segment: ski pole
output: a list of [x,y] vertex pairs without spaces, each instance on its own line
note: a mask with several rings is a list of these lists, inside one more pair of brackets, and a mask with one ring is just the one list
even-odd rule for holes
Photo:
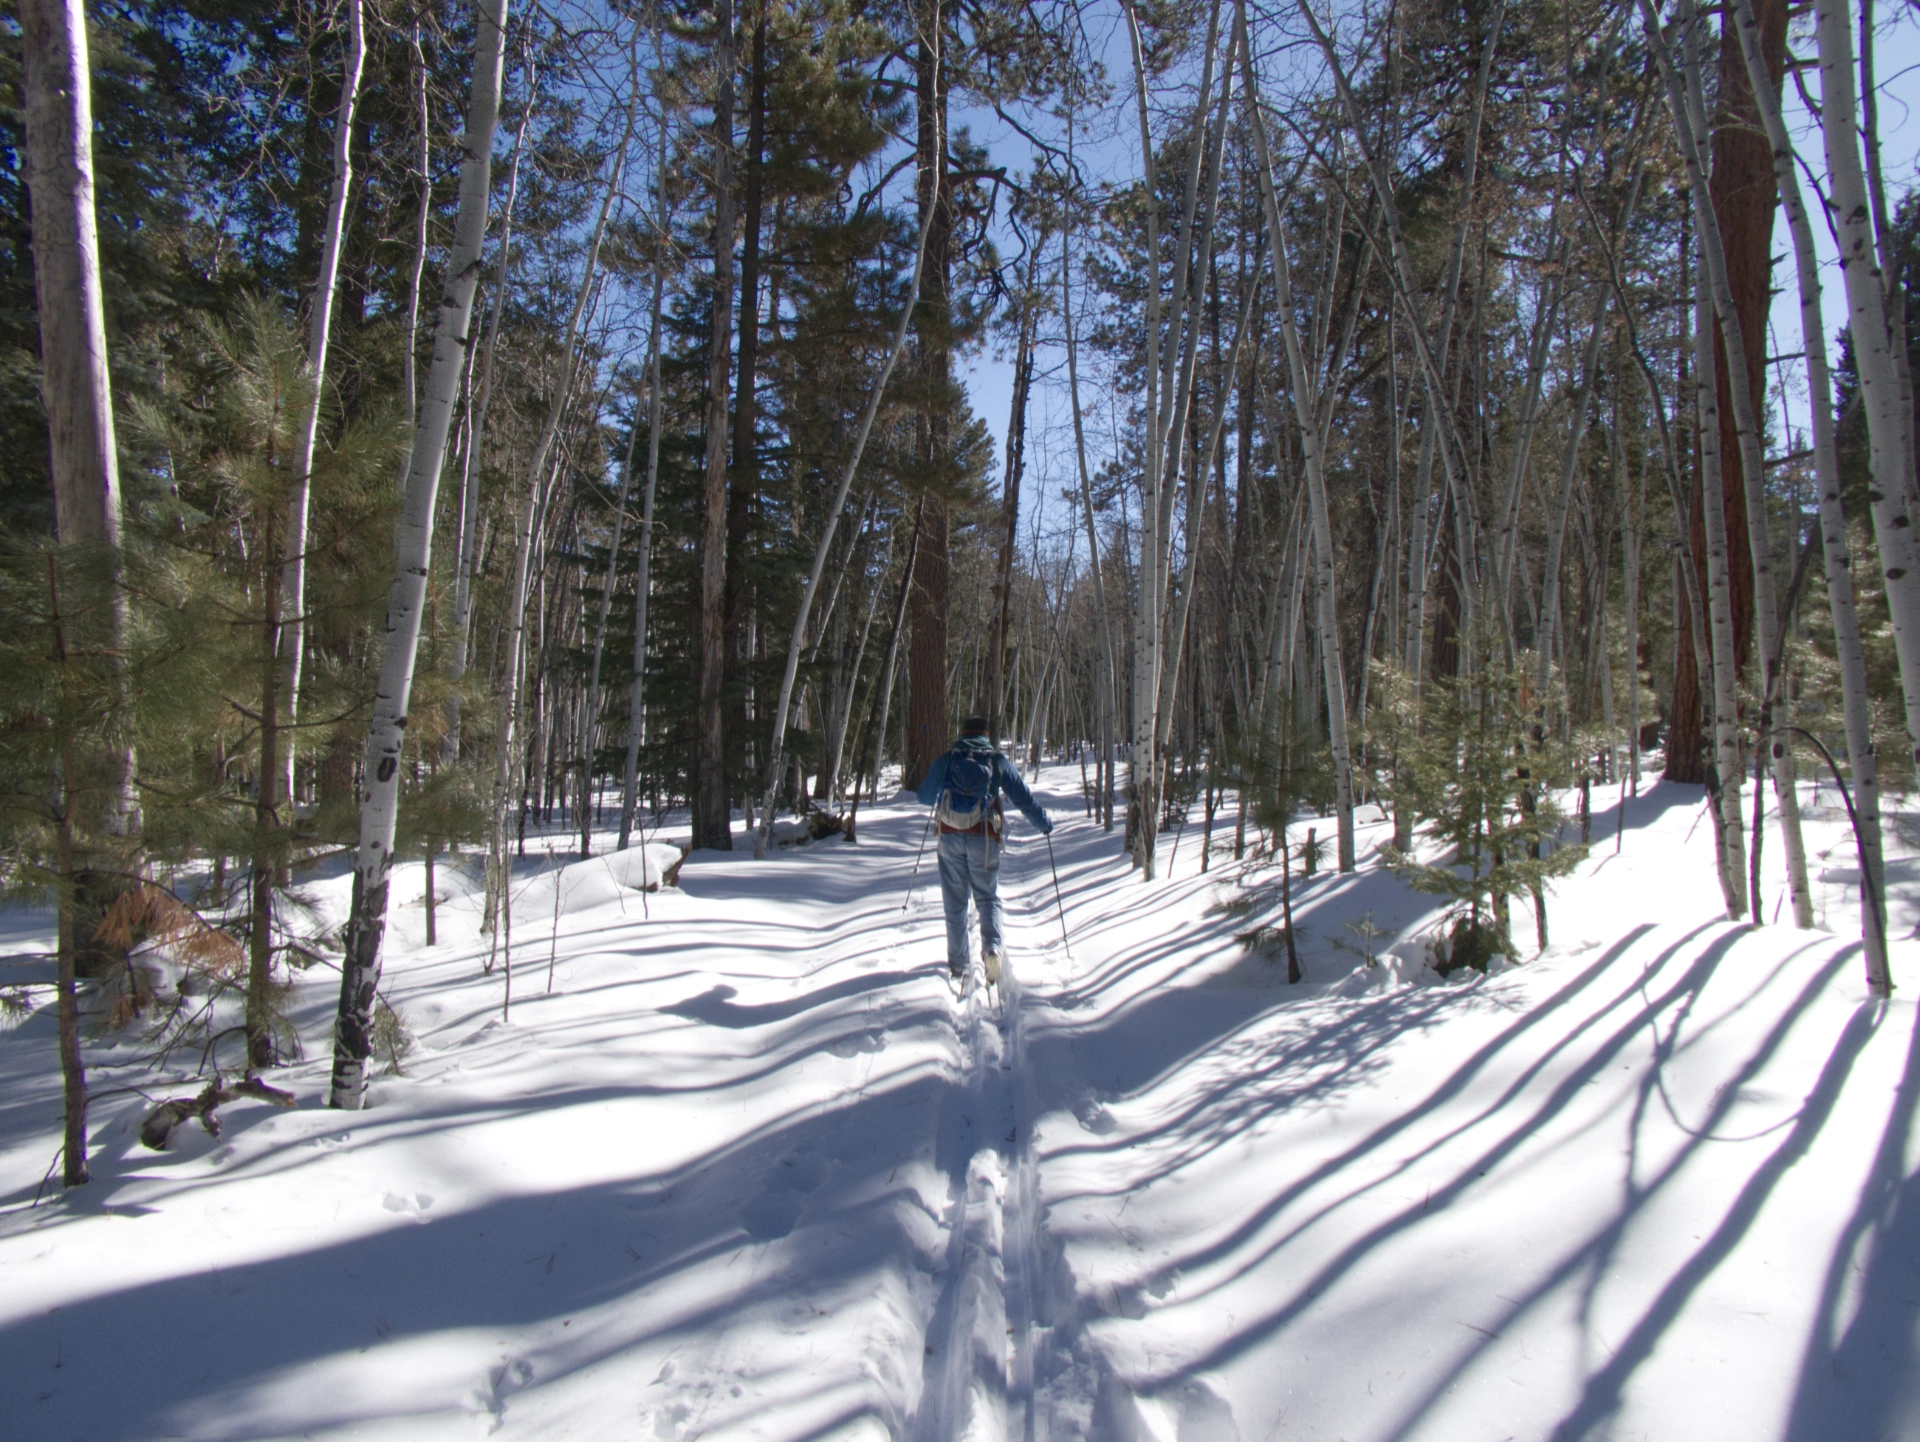
[[917,877],[917,872],[923,856],[927,838],[931,831],[934,813],[930,810],[914,866],[906,896],[902,908],[903,914],[907,911]]
[[1045,834],[1049,856],[1050,867],[1056,892],[1056,903],[1062,927],[1063,951],[1070,962],[1071,958],[1065,914],[1051,840],[1050,832]]

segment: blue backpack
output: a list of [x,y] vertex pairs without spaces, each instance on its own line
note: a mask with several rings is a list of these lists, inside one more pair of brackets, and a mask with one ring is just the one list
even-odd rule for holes
[[965,825],[977,825],[983,806],[993,794],[995,752],[982,753],[971,748],[956,747],[949,753],[946,779],[941,798],[941,807]]

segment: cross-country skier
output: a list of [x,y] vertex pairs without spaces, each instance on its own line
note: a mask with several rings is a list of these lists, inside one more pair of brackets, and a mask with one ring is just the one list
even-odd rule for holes
[[921,803],[933,806],[939,827],[938,864],[947,933],[950,972],[956,980],[965,978],[969,959],[966,925],[969,893],[979,910],[985,975],[989,984],[998,984],[1002,955],[1002,908],[997,893],[998,866],[1004,843],[1005,818],[998,796],[1007,795],[1041,834],[1051,834],[1053,824],[1018,775],[1016,767],[990,742],[984,717],[967,717],[952,749],[936,759],[916,792]]

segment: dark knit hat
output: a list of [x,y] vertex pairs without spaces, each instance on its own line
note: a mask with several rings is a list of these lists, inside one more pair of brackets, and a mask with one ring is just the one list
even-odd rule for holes
[[988,724],[985,716],[971,716],[962,721],[960,728],[961,736],[976,735],[983,735],[988,733]]

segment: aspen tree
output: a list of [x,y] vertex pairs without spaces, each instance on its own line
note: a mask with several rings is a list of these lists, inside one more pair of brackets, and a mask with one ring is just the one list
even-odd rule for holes
[[1831,190],[1831,209],[1847,300],[1851,336],[1867,421],[1872,482],[1869,497],[1900,674],[1911,763],[1920,769],[1920,565],[1907,502],[1909,479],[1901,394],[1890,344],[1884,283],[1879,264],[1859,146],[1850,11],[1844,0],[1817,0],[1814,7],[1821,79],[1821,126]]
[[1869,984],[1882,995],[1891,990],[1883,913],[1875,908],[1884,890],[1877,755],[1872,735],[1865,663],[1856,610],[1834,422],[1833,390],[1826,348],[1818,254],[1798,175],[1796,156],[1786,130],[1777,94],[1766,83],[1751,0],[1736,0],[1735,25],[1773,155],[1775,173],[1793,247],[1808,384],[1823,562],[1842,690],[1843,713],[1855,815],[1859,823],[1862,871],[1874,884],[1861,887],[1862,938]]
[[423,404],[418,415],[395,540],[395,572],[368,737],[360,801],[360,826],[334,1054],[331,1106],[355,1111],[364,1103],[365,1066],[372,1049],[374,1002],[380,979],[399,799],[399,772],[422,618],[436,498],[453,412],[471,338],[472,311],[489,208],[491,164],[502,76],[507,0],[480,0],[458,209]]
[[[332,320],[352,176],[352,131],[365,55],[363,0],[343,0],[347,23],[348,46],[341,78],[341,101],[335,119],[332,181],[308,323],[307,358],[314,380],[294,436],[293,477],[288,503],[285,561],[279,586],[286,616],[280,642],[285,655],[285,688],[289,721],[297,721],[306,636],[306,579],[311,481],[331,335]],[[294,750],[289,746],[287,762],[291,771]]]

